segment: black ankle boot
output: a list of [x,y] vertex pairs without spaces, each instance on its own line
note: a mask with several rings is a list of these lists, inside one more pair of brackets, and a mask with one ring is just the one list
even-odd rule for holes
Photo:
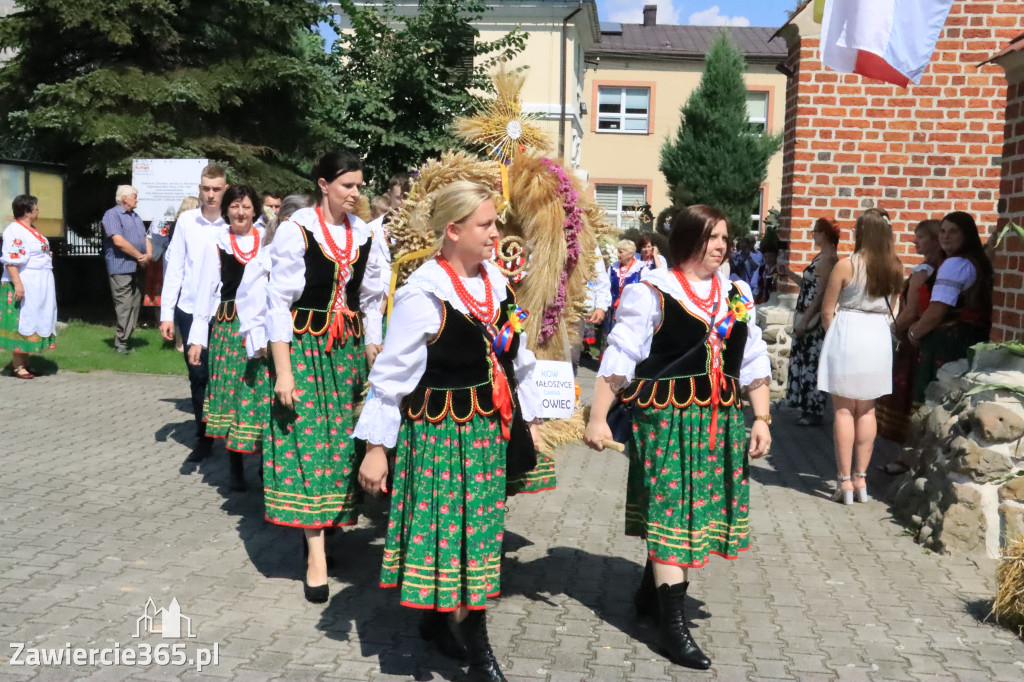
[[658,593],[655,585],[652,561],[648,558],[644,571],[641,583],[634,596],[634,601],[636,612],[638,617],[651,617],[655,624],[659,623]]
[[229,451],[230,473],[230,489],[239,492],[247,490],[245,479],[243,456],[240,452]]
[[428,642],[432,642],[443,655],[454,659],[463,660],[468,658],[469,654],[466,645],[461,641],[453,630],[451,617],[445,613],[431,610],[423,612],[418,627],[421,638]]
[[673,585],[659,585],[657,591],[660,613],[661,645],[669,659],[676,664],[693,669],[706,670],[711,666],[711,661],[696,644],[688,628],[684,608],[686,594],[689,582]]
[[508,682],[501,671],[489,642],[486,624],[486,610],[471,610],[459,625],[459,630],[468,650],[469,660],[468,679],[474,682]]

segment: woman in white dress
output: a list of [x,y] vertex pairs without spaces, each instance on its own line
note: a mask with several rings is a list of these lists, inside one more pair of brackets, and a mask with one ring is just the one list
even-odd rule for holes
[[866,475],[876,435],[875,399],[892,392],[892,374],[891,307],[901,289],[903,280],[902,267],[894,251],[892,230],[888,214],[881,209],[868,209],[858,218],[855,228],[855,253],[840,261],[832,271],[822,306],[822,319],[826,332],[819,364],[818,389],[831,394],[835,413],[834,437],[838,476],[834,500],[852,504],[855,494],[860,502],[867,502]]
[[39,215],[38,198],[30,195],[18,195],[12,201],[12,214],[16,219],[3,230],[0,260],[4,266],[0,284],[0,350],[12,351],[12,376],[22,379],[32,379],[35,375],[26,368],[28,354],[55,348],[55,332],[57,317],[52,258],[48,240],[33,226]]

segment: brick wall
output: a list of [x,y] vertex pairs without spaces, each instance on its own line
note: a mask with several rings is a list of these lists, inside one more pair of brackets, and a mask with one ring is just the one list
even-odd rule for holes
[[[1005,128],[1000,189],[1000,207],[999,224],[1000,228],[1011,221],[1024,226],[1024,68],[1011,71],[1005,111]],[[1015,235],[1005,238],[995,252],[993,261],[994,269],[993,316],[992,341],[1001,341],[1024,338],[1024,276],[1024,241]],[[1024,66],[1024,54],[1018,53],[1009,57]]]
[[899,256],[907,265],[919,262],[912,245],[912,230],[918,221],[961,209],[973,213],[983,233],[996,226],[1007,87],[1002,68],[993,64],[976,67],[1024,30],[1024,2],[955,1],[921,84],[905,89],[854,75],[825,70],[820,63],[819,38],[798,36],[794,27],[783,29],[791,47],[787,65],[794,74],[788,80],[780,236],[791,241],[790,260],[798,272],[813,256],[810,232],[814,219],[820,216],[836,219],[842,230],[841,251],[852,251],[852,229],[858,213],[871,206],[885,208],[893,218]]

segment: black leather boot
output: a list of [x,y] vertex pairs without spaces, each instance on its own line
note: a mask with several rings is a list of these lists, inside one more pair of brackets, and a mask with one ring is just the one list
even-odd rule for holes
[[432,642],[443,655],[454,659],[463,660],[468,658],[469,654],[466,645],[459,639],[452,626],[453,622],[449,614],[432,610],[423,612],[418,627],[421,638],[428,642]]
[[676,664],[693,669],[706,670],[711,666],[711,661],[696,644],[688,628],[684,608],[689,581],[674,585],[659,585],[657,591],[660,613],[661,646],[668,658]]
[[489,642],[486,624],[486,610],[471,610],[459,625],[459,630],[469,652],[469,666],[467,678],[474,682],[508,682],[501,671]]
[[247,490],[244,473],[244,465],[242,453],[229,451],[230,475],[230,490],[241,492]]
[[652,560],[648,559],[644,571],[641,583],[634,596],[634,601],[636,612],[638,617],[650,617],[656,625],[659,621],[658,594],[655,584]]

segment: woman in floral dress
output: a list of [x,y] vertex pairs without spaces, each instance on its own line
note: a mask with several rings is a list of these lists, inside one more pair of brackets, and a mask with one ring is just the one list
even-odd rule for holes
[[487,638],[485,609],[500,590],[500,567],[508,461],[524,450],[533,453],[532,424],[539,413],[538,394],[531,375],[536,360],[519,339],[526,313],[518,308],[509,282],[489,260],[498,235],[492,191],[471,182],[457,181],[437,191],[429,222],[442,241],[440,254],[416,270],[397,293],[384,350],[370,374],[370,391],[354,434],[369,444],[359,481],[371,494],[384,490],[388,469],[384,449],[398,446],[381,586],[400,588],[402,605],[425,611],[419,631],[448,655],[469,658],[472,679],[505,680]]
[[[712,553],[732,560],[748,547],[748,457],[764,456],[770,444],[769,384],[771,371],[766,346],[754,321],[751,290],[744,282],[731,282],[717,272],[728,251],[728,228],[724,213],[707,206],[694,204],[673,216],[669,241],[674,268],[648,271],[640,283],[626,287],[596,384],[591,417],[584,439],[598,451],[613,437],[606,416],[620,388],[620,399],[632,408],[633,436],[628,445],[630,459],[626,508],[626,534],[646,538],[648,566],[635,602],[640,613],[658,614],[662,647],[673,662],[690,668],[707,669],[712,664],[690,635],[684,611],[689,569],[703,568]],[[747,391],[755,417],[748,446],[740,393],[742,387]]]
[[38,198],[30,195],[18,195],[12,202],[12,213],[16,220],[3,230],[0,255],[3,271],[0,277],[0,350],[12,351],[12,376],[21,379],[32,379],[36,376],[26,366],[29,353],[55,349],[57,313],[52,258],[48,240],[33,226],[39,215]]
[[[204,253],[195,276],[197,280],[193,319],[189,337],[189,363],[197,367],[200,363],[202,349],[208,347],[210,379],[203,409],[203,418],[207,423],[207,437],[225,439],[230,458],[231,488],[237,491],[246,490],[242,453],[256,453],[262,446],[263,431],[267,425],[272,394],[267,363],[261,358],[249,359],[242,330],[242,318],[262,317],[266,301],[245,296],[245,289],[255,283],[253,276],[245,277],[246,269],[260,269],[258,257],[263,245],[264,228],[254,227],[253,219],[260,209],[260,195],[247,185],[232,185],[226,190],[221,203],[222,216],[227,224],[217,228],[212,243]],[[249,308],[239,304],[250,300]]]
[[826,395],[817,389],[817,373],[822,344],[825,336],[825,330],[821,323],[821,307],[826,283],[838,259],[836,250],[840,235],[838,229],[831,220],[820,218],[815,221],[812,236],[815,246],[820,250],[800,276],[784,265],[781,272],[799,284],[800,290],[795,311],[802,317],[794,326],[790,360],[787,399],[790,406],[801,408],[800,426],[822,424],[826,401]]
[[323,157],[313,169],[318,205],[296,211],[289,220],[279,225],[267,250],[270,266],[267,294],[267,332],[274,373],[275,406],[264,443],[264,498],[267,520],[275,524],[304,528],[308,553],[304,590],[307,600],[322,604],[328,597],[324,528],[355,525],[360,494],[357,477],[362,454],[351,437],[354,424],[354,407],[362,395],[367,361],[373,362],[381,343],[381,307],[386,293],[380,288],[380,269],[386,266],[383,240],[354,214],[363,182],[362,167],[356,155],[346,152],[332,152]]

